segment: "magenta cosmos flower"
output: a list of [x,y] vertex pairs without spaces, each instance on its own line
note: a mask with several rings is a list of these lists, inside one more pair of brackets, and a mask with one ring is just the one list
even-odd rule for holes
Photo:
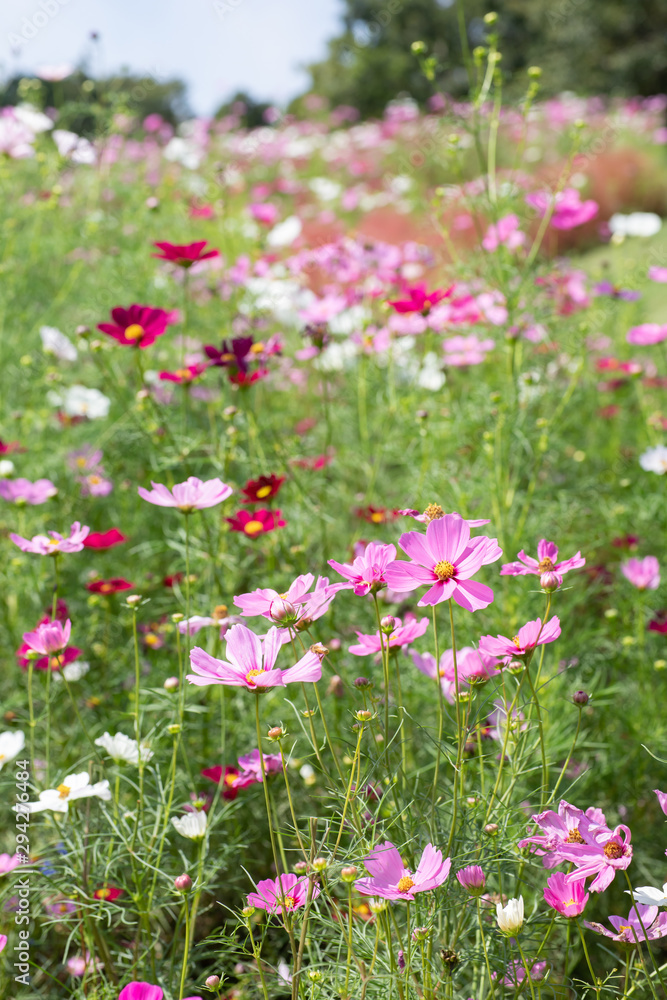
[[548,905],[567,918],[573,918],[579,916],[583,911],[589,899],[589,895],[585,888],[585,879],[574,881],[568,883],[565,874],[560,871],[550,876],[544,891],[544,898]]
[[83,526],[78,522],[74,522],[71,527],[69,536],[65,537],[54,531],[49,531],[50,538],[44,535],[36,535],[30,540],[13,533],[9,536],[13,543],[23,551],[38,554],[54,556],[60,553],[72,553],[80,551],[84,548],[84,542],[88,535],[90,530],[88,526]]
[[501,567],[500,575],[534,575],[541,576],[546,573],[556,573],[560,582],[563,575],[571,570],[585,566],[585,560],[579,551],[570,559],[558,562],[558,547],[552,542],[543,539],[538,542],[537,549],[537,559],[529,556],[522,550],[518,553],[518,561],[505,564]]
[[362,554],[356,557],[351,564],[342,564],[332,560],[327,561],[329,565],[349,581],[346,589],[352,589],[356,595],[363,596],[370,592],[374,593],[386,584],[385,574],[386,568],[396,559],[396,550],[395,545],[370,542]]
[[556,812],[549,810],[532,816],[531,820],[537,827],[540,832],[529,836],[519,841],[517,846],[521,849],[529,846],[532,853],[542,858],[544,867],[550,869],[565,861],[561,853],[561,847],[571,844],[585,844],[584,834],[605,832],[611,837],[611,831],[607,825],[605,816],[599,808],[589,807],[585,812],[562,799]]
[[380,653],[383,648],[399,648],[408,644],[424,634],[429,624],[429,618],[424,616],[421,620],[414,619],[403,624],[400,618],[395,617],[395,629],[389,635],[378,632],[371,635],[356,631],[359,643],[349,647],[349,652],[354,655],[362,656]]
[[243,687],[253,691],[275,686],[282,686],[294,682],[315,682],[321,679],[321,661],[316,653],[309,651],[292,667],[284,671],[274,666],[282,641],[281,630],[275,627],[269,630],[262,645],[261,639],[244,625],[236,623],[225,636],[228,661],[217,659],[198,647],[194,647],[190,654],[190,663],[195,673],[187,675],[188,682],[201,686],[217,684]]
[[251,512],[245,509],[239,510],[234,516],[225,519],[230,526],[231,530],[243,534],[252,539],[257,538],[278,528],[285,527],[286,522],[282,517],[281,509],[270,510],[262,507]]
[[155,242],[154,245],[161,251],[151,256],[171,262],[186,269],[190,268],[194,263],[219,256],[219,251],[214,248],[204,251],[208,241],[198,241],[185,245],[176,245],[169,242]]
[[68,644],[71,632],[71,622],[68,618],[64,625],[59,620],[40,623],[33,632],[23,633],[23,640],[30,649],[44,656],[49,656],[64,649]]
[[635,346],[651,346],[662,342],[667,339],[667,325],[663,325],[655,323],[645,323],[631,328],[626,335],[627,342]]
[[[305,905],[308,897],[309,881],[307,876],[297,877],[294,873],[280,874],[276,879],[268,879],[260,881],[257,885],[257,891],[247,895],[247,904],[261,909],[273,914],[282,914],[284,906],[286,912],[290,912]],[[319,885],[313,884],[311,898],[316,899],[320,892]]]
[[114,322],[98,324],[98,329],[124,345],[137,347],[144,349],[154,343],[157,338],[165,333],[167,326],[177,321],[178,314],[172,311],[168,312],[162,309],[137,304],[133,304],[127,308],[117,307],[111,310],[111,316]]
[[159,986],[150,984],[142,981],[133,981],[124,987],[119,993],[118,1000],[163,1000],[163,991]]
[[232,494],[232,488],[217,478],[203,482],[195,477],[189,477],[186,482],[175,485],[171,491],[166,485],[151,482],[153,489],[149,490],[139,487],[138,492],[141,498],[157,506],[176,508],[184,513],[189,513],[214,506],[222,502]]
[[628,916],[624,917],[613,915],[608,918],[614,930],[611,931],[599,923],[585,921],[585,926],[618,942],[633,944],[647,940],[654,940],[667,936],[667,913],[659,914],[658,907],[638,903],[633,905]]
[[40,479],[34,482],[24,478],[0,480],[0,498],[15,504],[40,505],[55,496],[58,491],[55,485],[48,479]]
[[460,870],[456,874],[456,878],[464,889],[472,896],[478,896],[483,893],[486,885],[483,869],[477,865],[469,865]]
[[472,612],[485,608],[493,601],[493,591],[487,586],[470,579],[484,565],[494,562],[502,555],[496,540],[481,536],[471,539],[468,523],[456,515],[450,514],[429,522],[425,535],[415,532],[404,533],[399,540],[399,545],[410,558],[411,562],[397,561],[387,567],[385,575],[386,582],[390,589],[400,593],[411,591],[424,584],[431,585],[419,602],[419,606],[435,605],[451,598],[460,606]]
[[640,590],[653,590],[657,589],[660,583],[660,568],[657,558],[653,556],[647,556],[642,559],[632,558],[621,564],[621,571],[627,580]]
[[481,637],[479,641],[479,647],[480,651],[499,657],[509,658],[526,656],[538,645],[546,644],[555,641],[561,634],[559,617],[555,616],[543,625],[541,619],[529,622],[520,628],[517,635],[510,639],[504,636],[499,635],[495,637],[488,635]]
[[448,858],[443,861],[441,851],[436,849],[430,844],[426,845],[417,869],[413,874],[404,865],[398,850],[391,842],[387,841],[376,846],[364,860],[364,865],[372,877],[355,881],[355,888],[363,895],[377,896],[388,899],[412,901],[416,893],[433,890],[444,883],[449,875],[452,860]]
[[330,585],[327,577],[318,577],[313,590],[310,589],[316,579],[312,573],[298,576],[284,593],[280,593],[270,588],[263,588],[234,597],[234,603],[241,611],[242,616],[261,616],[284,625],[295,624],[304,617],[311,621],[315,620],[325,613],[337,592],[347,585],[339,583]]
[[607,829],[595,830],[579,830],[583,842],[570,843],[561,846],[559,854],[562,860],[575,863],[575,871],[565,877],[570,882],[595,876],[589,887],[591,891],[601,892],[608,888],[614,880],[617,871],[627,869],[632,861],[633,851],[631,844],[631,831],[626,825],[620,824],[612,832]]
[[405,290],[408,298],[399,300],[390,300],[389,304],[400,314],[420,313],[425,316],[430,312],[431,308],[452,294],[454,286],[447,289],[437,289],[431,292],[427,292],[425,283],[421,283]]

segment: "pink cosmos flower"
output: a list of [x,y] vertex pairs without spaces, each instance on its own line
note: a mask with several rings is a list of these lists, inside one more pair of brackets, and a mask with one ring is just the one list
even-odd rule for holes
[[649,267],[648,276],[650,280],[660,283],[667,283],[667,267],[655,266]]
[[486,358],[486,354],[496,346],[495,342],[491,337],[480,341],[475,335],[465,336],[460,335],[444,340],[442,345],[445,353],[444,361],[446,365],[457,367],[467,367],[483,363]]
[[641,591],[648,589],[653,590],[657,589],[660,583],[660,568],[657,558],[653,556],[647,556],[642,559],[638,559],[633,557],[621,564],[621,571],[627,580]]
[[352,589],[356,595],[363,596],[370,592],[375,593],[385,585],[385,572],[396,556],[396,549],[394,545],[371,542],[362,554],[356,557],[351,564],[342,564],[330,559],[327,563],[341,575],[351,582],[345,588]]
[[154,343],[157,338],[165,333],[167,326],[177,321],[177,313],[138,304],[133,304],[127,308],[117,307],[111,310],[111,315],[114,322],[97,324],[99,329],[125,346],[132,346],[144,349]]
[[74,522],[71,527],[69,536],[65,537],[54,531],[49,531],[50,538],[44,535],[37,535],[29,540],[13,533],[9,536],[13,543],[19,547],[22,551],[37,554],[54,556],[60,553],[72,553],[80,551],[84,548],[84,542],[90,531],[89,527],[83,526],[78,522]]
[[7,853],[0,853],[0,875],[9,873],[23,863],[23,858],[24,856],[17,853],[10,855]]
[[433,890],[444,883],[448,877],[452,861],[448,858],[443,861],[441,851],[436,849],[430,844],[426,845],[417,869],[413,874],[404,865],[398,850],[391,842],[387,841],[376,846],[364,859],[364,864],[371,877],[355,881],[355,888],[363,895],[378,896],[387,899],[413,901],[416,893]]
[[[284,625],[298,623],[299,618],[305,615],[310,621],[315,620],[325,613],[337,592],[345,588],[345,584],[330,585],[327,577],[318,577],[314,590],[309,591],[315,579],[313,574],[305,574],[296,578],[286,591],[280,594],[271,588],[260,589],[234,597],[234,604],[240,608],[242,616],[261,616]],[[293,610],[292,616],[289,609]]]
[[185,513],[212,507],[222,502],[232,494],[232,488],[217,478],[204,482],[195,477],[189,477],[185,483],[176,484],[171,491],[167,486],[151,482],[153,489],[149,491],[139,486],[138,494],[145,500],[155,505],[176,508]]
[[356,633],[360,644],[349,646],[349,652],[354,655],[363,656],[381,653],[383,648],[399,648],[408,644],[424,634],[429,624],[429,617],[424,617],[418,621],[416,618],[403,624],[400,618],[396,617],[395,621],[396,625],[393,631],[388,635],[377,632],[371,635],[362,633],[358,631]]
[[511,252],[526,243],[526,234],[520,231],[520,222],[516,214],[508,214],[499,220],[497,224],[490,225],[482,242],[482,247],[488,252],[493,252],[501,245],[505,245]]
[[456,873],[456,877],[462,887],[468,891],[471,895],[476,896],[481,895],[484,891],[486,883],[483,869],[477,865],[469,865],[460,870]]
[[257,221],[264,225],[271,227],[276,223],[279,217],[279,210],[273,203],[268,202],[264,203],[252,203],[248,206],[248,210],[251,216]]
[[[283,906],[288,913],[305,905],[307,901],[309,888],[309,880],[307,876],[297,877],[294,873],[280,874],[276,879],[266,879],[257,883],[257,892],[247,894],[247,904],[262,909],[270,913],[280,915],[283,911]],[[319,885],[313,884],[311,898],[316,899],[320,892]]]
[[[578,190],[574,188],[567,188],[555,195],[555,203],[550,221],[550,225],[559,230],[568,230],[581,225],[589,221],[597,215],[599,208],[598,203],[593,200],[581,202]],[[554,197],[550,192],[539,191],[528,194],[525,198],[526,203],[535,208],[542,217],[547,213]]]
[[[611,931],[599,923],[585,921],[585,926],[618,942],[633,944],[647,940],[654,940],[667,936],[667,912],[659,914],[659,907],[636,903],[632,907],[627,918],[613,915],[608,918],[614,930]],[[646,936],[642,928],[642,924],[646,932]]]
[[654,789],[654,793],[656,794],[661,809],[667,816],[667,793],[661,791],[657,789]]
[[589,887],[591,891],[601,892],[608,888],[614,880],[617,871],[627,869],[632,861],[631,831],[626,825],[620,824],[611,831],[607,829],[593,830],[578,829],[584,842],[569,843],[560,847],[561,860],[574,862],[576,870],[565,877],[570,883],[591,876],[595,876]]
[[39,624],[34,631],[23,634],[23,640],[31,650],[39,653],[43,656],[49,656],[64,649],[68,644],[71,632],[71,622],[68,618],[64,625],[59,620]]
[[606,819],[602,811],[594,807],[589,807],[585,812],[562,799],[556,812],[549,810],[532,816],[531,821],[541,832],[518,841],[518,848],[531,847],[531,853],[541,857],[545,868],[552,868],[564,861],[561,852],[561,847],[571,844],[585,844],[584,833],[605,831],[610,836],[611,832],[606,823]]
[[567,918],[573,918],[579,916],[583,911],[589,899],[589,893],[586,892],[584,879],[567,883],[565,874],[558,872],[550,876],[544,891],[544,898],[548,905]]
[[189,385],[207,370],[208,364],[199,362],[192,364],[184,368],[178,369],[172,372],[162,370],[159,374],[159,380],[173,382],[178,384]]
[[561,634],[560,622],[558,616],[554,616],[543,625],[540,619],[526,623],[519,630],[517,635],[510,639],[500,635],[496,637],[489,635],[481,637],[479,641],[479,650],[494,656],[510,658],[526,656],[537,646],[555,641]]
[[[496,675],[499,671],[497,658],[470,647],[463,647],[457,651],[457,666],[459,689],[466,685],[472,685],[481,683]],[[451,705],[455,703],[456,686],[453,651],[449,649],[441,653],[438,671],[444,696]],[[414,664],[422,673],[434,679],[436,675],[435,658],[430,652],[420,653],[411,650],[411,655]]]
[[534,575],[541,576],[546,573],[556,573],[560,585],[563,575],[573,569],[579,568],[585,565],[585,558],[578,552],[570,559],[558,562],[558,547],[552,542],[543,539],[538,542],[537,549],[537,560],[528,555],[522,550],[518,554],[518,562],[504,564],[501,568],[500,575]]
[[[395,512],[400,515],[409,516],[421,523],[428,524],[433,520],[437,520],[445,516],[445,512],[439,504],[432,503],[427,506],[423,513],[413,509],[402,509]],[[472,520],[463,518],[470,528],[482,526],[489,523],[489,519],[482,519]],[[457,517],[462,517],[456,512],[450,512]]]
[[113,482],[103,476],[100,472],[97,472],[78,479],[81,486],[81,497],[87,497],[91,496],[96,497],[107,496],[113,491]]
[[654,323],[645,323],[631,328],[626,335],[627,342],[633,345],[640,346],[650,346],[667,340],[667,324],[665,325]]
[[[239,787],[244,787],[252,783],[262,783],[263,779],[259,749],[254,749],[247,754],[238,758],[240,772],[234,784]],[[276,773],[283,770],[282,758],[280,754],[263,754],[264,770],[267,774]]]
[[80,474],[97,471],[101,464],[103,456],[102,450],[94,448],[91,444],[87,444],[79,449],[74,450],[68,453],[67,458],[67,465],[71,470]]
[[[526,980],[526,972],[521,960],[511,960],[506,969],[503,979],[501,980],[502,984],[515,990]],[[542,980],[545,974],[547,965],[546,961],[536,961],[530,968],[530,980],[534,982],[538,982]],[[492,973],[492,978],[497,978],[496,973]]]
[[24,478],[0,480],[0,497],[7,501],[17,504],[40,505],[56,495],[58,491],[55,485],[48,479],[40,479],[33,482]]
[[124,987],[119,993],[118,1000],[163,1000],[164,992],[159,986],[140,981],[133,981]]
[[481,536],[471,539],[469,525],[458,516],[450,514],[429,523],[425,535],[415,532],[404,533],[399,540],[399,545],[410,558],[410,562],[396,561],[388,566],[385,575],[386,582],[390,589],[401,593],[411,591],[424,584],[430,584],[429,588],[419,602],[419,606],[435,605],[452,597],[458,605],[472,612],[487,607],[493,600],[493,591],[488,587],[470,579],[483,565],[496,561],[502,555],[496,540]]
[[272,627],[264,638],[264,642],[244,625],[236,623],[225,636],[228,661],[217,659],[198,647],[194,647],[190,654],[190,662],[195,673],[186,676],[189,682],[199,686],[218,684],[243,687],[253,691],[294,682],[315,682],[321,678],[321,664],[319,656],[311,651],[306,652],[294,666],[284,671],[274,666],[282,642],[281,629]]
[[406,289],[407,299],[388,301],[390,305],[400,314],[419,313],[426,316],[432,307],[452,294],[454,287],[445,290],[440,289],[427,293],[425,283],[419,283],[413,287]]

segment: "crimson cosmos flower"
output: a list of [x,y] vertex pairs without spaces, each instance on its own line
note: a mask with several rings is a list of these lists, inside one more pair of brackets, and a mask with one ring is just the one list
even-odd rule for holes
[[223,367],[229,369],[229,380],[234,384],[244,387],[266,376],[267,372],[266,368],[260,368],[250,373],[250,363],[263,349],[263,344],[254,344],[253,337],[240,337],[232,339],[229,343],[223,339],[220,350],[212,345],[205,345],[204,351],[214,366]]
[[261,476],[257,479],[248,481],[241,491],[245,498],[242,502],[245,504],[250,504],[264,501],[277,495],[281,487],[285,480],[285,477],[279,477],[274,474],[267,476]]
[[173,311],[168,312],[162,309],[143,305],[133,304],[127,308],[117,307],[111,310],[111,316],[114,322],[98,324],[98,329],[116,340],[123,345],[137,347],[144,349],[154,343],[157,338],[165,333],[167,326],[177,321],[177,313]]
[[104,900],[110,902],[115,900],[123,894],[125,890],[110,886],[105,886],[94,891],[93,895],[95,899]]
[[209,366],[204,363],[197,363],[177,370],[173,372],[163,371],[159,373],[159,379],[187,385],[191,383],[201,375]]
[[116,528],[112,528],[104,532],[90,532],[84,540],[84,547],[99,550],[105,550],[124,543],[129,539]]
[[132,589],[135,585],[123,578],[111,578],[107,580],[98,580],[86,585],[88,590],[93,593],[110,594]]
[[419,283],[413,287],[406,289],[407,299],[388,301],[390,305],[399,313],[403,314],[414,313],[421,313],[426,316],[431,308],[445,298],[450,297],[455,287],[453,286],[448,289],[438,289],[432,292],[426,292],[426,283]]
[[261,535],[285,526],[286,522],[282,518],[280,509],[273,511],[263,508],[251,512],[244,510],[240,510],[232,517],[226,519],[232,530],[246,535],[251,538],[255,538]]
[[204,250],[208,242],[204,240],[182,245],[173,244],[169,242],[155,242],[154,244],[161,252],[152,254],[155,258],[166,260],[186,269],[190,268],[194,263],[219,256],[219,251],[215,249]]

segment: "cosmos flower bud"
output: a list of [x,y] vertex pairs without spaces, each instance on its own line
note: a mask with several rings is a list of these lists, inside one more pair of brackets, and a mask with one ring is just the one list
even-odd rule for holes
[[140,595],[135,594],[129,595],[126,599],[126,603],[129,607],[134,608],[140,603],[142,599]]
[[473,896],[479,896],[485,891],[485,876],[481,867],[476,865],[469,865],[457,872],[456,877],[459,882],[468,893]]
[[78,337],[84,337],[88,336],[91,332],[90,328],[84,325],[78,325],[75,330],[75,335]]
[[182,621],[184,620],[184,615],[181,613],[176,613],[172,614],[171,619],[172,623],[177,624]]
[[489,823],[484,827],[484,831],[487,835],[491,836],[495,836],[498,832],[498,824],[494,823]]
[[382,631],[385,635],[389,635],[395,630],[396,626],[395,618],[391,615],[387,615],[381,619],[380,626]]
[[514,936],[521,928],[524,921],[524,904],[523,899],[520,895],[519,899],[513,898],[509,899],[505,907],[499,902],[496,906],[496,911],[497,921],[500,931],[507,936]]
[[507,665],[506,669],[512,674],[517,674],[522,673],[525,668],[525,663],[521,660],[514,659]]
[[171,735],[178,735],[181,731],[181,727],[179,723],[175,723],[167,726],[167,732]]
[[587,705],[590,699],[590,695],[586,692],[582,690],[578,690],[572,694],[572,700],[574,704],[579,706],[583,706]]
[[245,906],[241,911],[242,916],[246,919],[250,919],[254,915],[255,911],[255,906]]
[[387,909],[388,905],[388,900],[378,897],[376,898],[371,898],[368,905],[371,912],[375,915],[379,914],[383,912]]
[[210,975],[205,981],[205,985],[208,989],[212,990],[216,990],[219,986],[221,981],[219,976],[215,975]]
[[193,883],[191,877],[186,873],[174,878],[174,887],[180,892],[186,892],[190,890]]
[[451,972],[456,965],[458,964],[459,960],[458,956],[455,951],[450,948],[441,949],[441,959],[446,970]]
[[274,741],[278,741],[285,737],[287,734],[282,726],[277,726],[270,728],[267,734],[268,738]]
[[321,971],[316,969],[309,969],[306,974],[309,980],[314,983],[319,983],[323,981],[323,975]]
[[357,866],[347,866],[342,869],[340,874],[342,880],[347,883],[353,882],[357,877],[359,873]]
[[312,864],[315,871],[320,872],[324,871],[328,865],[328,859],[323,857],[315,858]]
[[272,620],[278,624],[285,626],[293,624],[298,620],[298,612],[294,605],[290,602],[282,598],[279,598],[271,603],[269,610],[269,615]]
[[362,709],[355,712],[355,719],[359,722],[363,723],[369,721],[372,717],[372,712],[366,709]]
[[179,678],[175,676],[171,676],[164,681],[163,686],[165,690],[171,692],[177,690],[179,686]]
[[546,593],[552,593],[558,590],[562,583],[562,578],[556,571],[546,571],[540,575],[540,588]]
[[403,950],[402,949],[398,951],[397,960],[397,965],[400,972],[404,972],[406,964]]
[[296,862],[293,866],[293,870],[296,874],[300,875],[306,873],[308,869],[308,865],[304,860]]
[[425,926],[417,927],[412,931],[412,938],[415,943],[423,942],[423,941],[427,940],[431,932],[429,928]]
[[370,689],[373,685],[372,681],[365,677],[357,677],[354,682],[354,686],[359,689]]

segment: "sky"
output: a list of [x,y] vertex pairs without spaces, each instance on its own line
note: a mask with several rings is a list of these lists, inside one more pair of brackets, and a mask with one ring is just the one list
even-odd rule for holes
[[[325,56],[327,40],[339,32],[342,0],[0,0],[0,76],[4,79],[18,71],[33,72],[44,65],[78,64],[84,56],[89,56],[88,69],[95,76],[116,71],[124,66],[162,79],[176,76],[187,81],[189,105],[196,114],[208,115],[237,90],[244,90],[259,99],[282,104],[305,90],[309,78],[302,66]],[[90,43],[91,31],[100,33],[97,45]]]

